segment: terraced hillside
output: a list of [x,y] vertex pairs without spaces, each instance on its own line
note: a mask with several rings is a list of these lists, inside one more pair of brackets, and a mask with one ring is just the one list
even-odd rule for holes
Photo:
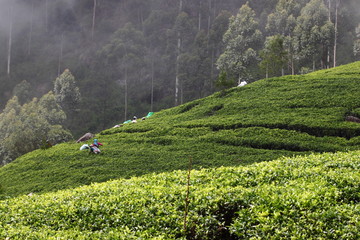
[[191,158],[193,169],[210,168],[224,166],[248,165],[253,163],[273,160],[283,156],[306,155],[315,152],[334,152],[360,149],[360,123],[346,121],[347,116],[360,117],[360,62],[299,76],[290,76],[261,80],[239,88],[234,88],[176,107],[158,112],[146,120],[133,124],[126,124],[122,127],[104,130],[96,136],[103,145],[100,155],[91,155],[79,149],[82,143],[71,142],[57,145],[45,150],[38,150],[25,155],[0,169],[0,184],[4,189],[2,196],[14,196],[22,194],[47,192],[76,187],[96,182],[101,182],[119,178],[128,178],[154,172],[158,173],[187,168]]
[[253,164],[248,166],[214,168],[197,171],[178,171],[110,181],[52,193],[27,195],[0,201],[0,239],[34,239],[38,240],[61,239],[123,239],[196,239],[200,240],[270,239],[360,239],[360,150],[355,152],[331,154],[327,153],[289,158]]

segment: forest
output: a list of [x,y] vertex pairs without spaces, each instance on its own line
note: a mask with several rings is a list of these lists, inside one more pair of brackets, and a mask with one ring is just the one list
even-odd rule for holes
[[29,151],[52,144],[77,138],[87,131],[95,133],[136,116],[141,116],[207,96],[221,89],[235,86],[242,81],[250,83],[260,79],[286,75],[305,74],[316,70],[329,68],[360,60],[360,1],[354,0],[135,0],[2,0],[0,11],[0,64],[0,140],[0,162],[4,164]]

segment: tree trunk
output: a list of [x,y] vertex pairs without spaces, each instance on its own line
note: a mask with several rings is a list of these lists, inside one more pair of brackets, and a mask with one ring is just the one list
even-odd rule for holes
[[48,32],[48,0],[45,0],[45,31]]
[[153,112],[153,108],[154,96],[154,56],[152,57],[151,70],[151,106],[150,111]]
[[183,104],[183,84],[184,83],[180,82],[180,104]]
[[128,72],[127,65],[125,62],[125,87],[124,85],[125,89],[124,104],[124,115],[125,121],[127,120],[128,102],[128,84],[127,86],[128,78]]
[[124,96],[124,115],[125,121],[127,120],[128,104],[128,66],[127,61],[128,57],[126,45],[125,47],[124,45],[125,55],[123,58],[123,64],[125,64],[125,68],[124,73],[125,77],[124,89],[125,87]]
[[141,5],[138,10],[138,16],[139,22],[141,26],[142,31],[144,32],[144,19],[143,10],[143,6]]
[[31,15],[30,22],[29,38],[28,43],[28,54],[29,56],[31,52],[32,36],[33,30],[33,26],[34,10],[34,1],[32,1]]
[[182,10],[183,8],[183,0],[180,0],[179,5],[179,14]]
[[12,39],[13,21],[13,1],[11,1],[11,4],[9,10],[9,31],[8,46],[7,63],[7,75],[10,75],[11,57],[12,43]]
[[266,79],[268,79],[268,64],[266,64]]
[[315,71],[315,59],[313,59],[313,69],[311,70]]
[[95,22],[96,16],[96,10],[97,0],[94,0],[93,11],[92,25],[92,29],[91,33],[92,39],[93,41],[94,35]]
[[63,54],[63,42],[64,34],[61,35],[60,44],[60,48],[58,62],[58,76],[60,76],[61,72],[61,65]]
[[201,29],[201,22],[202,14],[201,16],[202,5],[202,1],[200,0],[199,6],[198,17],[198,31],[202,30]]
[[295,71],[294,66],[295,68],[294,64],[295,66],[294,61],[294,51],[292,43],[292,37],[290,33],[288,36],[290,40],[289,49],[290,59],[291,75],[295,75]]
[[211,65],[210,80],[210,89],[212,92],[213,88],[213,84],[214,72],[214,68],[215,62],[214,64],[215,55],[215,51],[214,47],[211,51]]
[[[326,66],[327,64],[326,68],[330,68],[330,46],[327,46],[327,61]],[[328,17],[329,22],[331,22],[331,0],[328,0],[328,8],[329,12]]]
[[208,7],[209,5],[208,12],[208,22],[207,31],[207,35],[209,35],[211,26],[211,0],[208,0],[208,4],[209,2]]
[[175,106],[179,105],[178,104],[179,92],[179,74],[179,63],[180,55],[181,41],[180,34],[178,31],[177,48],[176,66],[176,71],[175,88]]
[[334,37],[334,50],[333,54],[334,56],[333,63],[333,67],[336,67],[337,49],[337,43],[338,27],[338,10],[341,0],[336,0],[335,13],[335,23],[334,28],[335,32]]
[[[177,33],[177,49],[176,66],[175,89],[175,106],[177,106],[179,102],[179,89],[180,85],[179,72],[179,64],[181,49],[181,35],[179,31]],[[181,13],[183,5],[183,0],[180,0],[179,7],[179,13]]]

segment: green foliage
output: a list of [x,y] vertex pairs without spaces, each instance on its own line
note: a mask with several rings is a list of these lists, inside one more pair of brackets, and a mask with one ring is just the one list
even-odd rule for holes
[[359,203],[360,197],[358,189],[360,182],[360,151],[346,153],[311,155],[306,157],[284,158],[275,161],[240,167],[223,167],[211,169],[192,170],[190,176],[188,223],[187,228],[183,229],[187,183],[187,171],[179,171],[135,177],[127,180],[121,179],[74,189],[39,195],[31,194],[0,201],[0,237],[15,239],[132,239],[285,239],[310,239],[314,238],[331,239],[356,239],[360,237],[359,224],[360,209]]
[[[354,150],[359,149],[360,124],[345,121],[345,117],[349,114],[357,116],[360,106],[360,100],[357,93],[360,91],[359,76],[360,63],[355,63],[300,76],[289,76],[258,81],[242,87],[227,89],[211,96],[158,112],[144,121],[139,121],[135,124],[125,124],[121,127],[106,129],[96,136],[104,144],[101,155],[89,155],[88,152],[78,150],[83,143],[73,143],[59,144],[45,150],[40,150],[24,155],[11,164],[0,168],[1,183],[6,189],[5,194],[12,196],[33,192],[45,192],[74,187],[95,182],[101,182],[120,177],[127,178],[154,172],[163,172],[187,168],[187,158],[192,155],[194,169],[208,168],[222,166],[234,166],[251,164],[255,162],[274,160],[282,156],[305,155],[315,152],[330,152]],[[50,130],[47,136],[60,141],[57,137],[63,134],[54,124],[54,132]],[[15,116],[15,110],[11,111],[7,107],[8,117]]]
[[356,35],[356,39],[354,40],[353,51],[354,56],[356,56],[358,60],[359,58],[360,60],[360,23],[355,30]]
[[216,87],[221,89],[223,90],[234,86],[236,81],[235,80],[234,78],[228,78],[228,75],[226,71],[221,71],[217,80],[215,83]]
[[232,77],[238,78],[240,84],[241,80],[251,81],[251,75],[248,68],[258,59],[256,51],[259,47],[262,34],[258,28],[258,23],[255,19],[255,12],[246,4],[240,8],[236,17],[231,17],[228,30],[224,33],[223,39],[225,46],[225,51],[220,56],[217,61],[217,66],[220,71],[225,71]]
[[[229,19],[242,4],[247,1],[224,0],[220,1],[182,1],[182,9],[176,1],[163,0],[101,1],[71,1],[67,0],[47,1],[26,1],[22,0],[13,6],[14,33],[12,37],[11,65],[11,73],[7,74],[6,67],[0,68],[0,79],[3,86],[0,90],[0,109],[3,109],[6,103],[16,91],[21,105],[35,97],[38,97],[52,89],[51,79],[56,79],[65,68],[71,69],[81,93],[81,103],[75,107],[75,112],[69,113],[67,109],[69,128],[75,136],[85,131],[100,131],[105,128],[113,126],[115,122],[126,118],[123,104],[125,71],[126,66],[128,77],[127,105],[129,115],[139,115],[151,111],[157,111],[174,105],[174,78],[179,76],[179,98],[184,102],[210,95],[216,90],[214,86],[219,72],[216,68],[216,60],[224,53],[225,47],[231,47],[234,54],[226,53],[229,67],[247,68],[242,78],[248,78],[254,81],[264,77],[259,74],[258,61],[253,58],[262,47],[266,37],[279,34],[285,37],[285,46],[288,53],[289,67],[284,69],[284,74],[298,74],[304,66],[312,70],[308,57],[299,61],[299,56],[294,50],[294,29],[301,11],[310,0],[250,0],[248,6],[255,10],[242,12],[240,19],[245,21],[245,16],[258,17],[259,21],[249,19],[249,23],[258,23],[255,29],[261,29],[264,36],[255,44],[251,39],[243,36],[260,36],[252,33],[254,25],[243,22],[236,24],[244,33],[234,33],[231,43],[222,42],[223,36],[229,28]],[[357,43],[354,31],[360,19],[358,0],[349,0],[341,2],[338,12],[337,64],[345,64],[353,61],[359,57],[352,54],[357,52]],[[329,67],[327,55],[332,55],[334,44],[329,38],[333,27],[328,23],[319,28],[315,27],[312,43],[316,43],[316,49],[323,49],[321,55],[316,54],[316,68]],[[9,28],[1,28],[0,51],[4,57],[9,53]],[[7,23],[9,7],[4,5],[0,12],[2,22]],[[183,53],[182,72],[178,72],[177,63],[178,49]],[[331,4],[331,21],[335,20],[335,5]],[[124,55],[124,44],[129,51],[128,58],[122,62]],[[7,66],[7,57],[0,59],[1,66]],[[22,82],[25,78],[31,86],[31,92]],[[239,60],[244,65],[236,64],[240,51],[243,58]],[[307,36],[303,33],[305,44]],[[231,45],[239,42],[245,44]],[[311,11],[307,16],[313,16]],[[355,49],[351,48],[355,42]],[[250,47],[245,45],[251,42]],[[177,48],[179,42],[181,47]]]
[[0,136],[1,141],[0,146],[0,155],[1,163],[5,164],[24,154],[32,151],[41,147],[44,140],[52,144],[54,144],[70,140],[72,136],[70,132],[66,130],[60,125],[67,117],[55,100],[55,95],[51,92],[47,93],[39,101],[36,97],[32,101],[20,106],[16,96],[9,101],[3,113],[0,114]]
[[[68,142],[31,152],[0,168],[0,183],[3,187],[0,204],[0,238],[11,239],[243,239],[360,239],[360,197],[359,193],[360,177],[360,124],[344,120],[349,113],[356,115],[360,108],[359,88],[360,62],[300,76],[289,76],[258,81],[239,88],[232,88],[199,100],[159,112],[145,120],[102,131],[96,138],[103,144],[100,155],[78,150],[83,143]],[[36,99],[20,107],[16,97],[10,101],[1,117],[14,120],[19,116],[32,115],[28,122],[45,121],[38,118],[40,114],[32,114],[36,106],[43,109]],[[1,122],[1,129],[12,129],[12,125]],[[192,169],[188,178],[188,158],[192,159]],[[50,103],[53,95],[49,93],[43,100]],[[184,230],[184,216],[187,211],[187,224]]]
[[26,103],[27,101],[31,100],[31,87],[30,83],[25,80],[23,80],[23,81],[15,86],[13,91],[13,95],[18,97],[17,98],[19,99],[19,103],[22,104]]
[[266,27],[266,30],[272,35],[280,34],[281,35],[286,36],[290,35],[293,31],[296,25],[296,18],[299,13],[301,8],[299,2],[300,1],[290,0],[279,0],[276,6],[276,8],[274,12],[268,15]]
[[304,59],[313,59],[313,70],[315,70],[315,60],[321,58],[324,50],[331,46],[330,44],[332,40],[334,33],[334,28],[332,23],[328,21],[328,10],[324,4],[322,0],[312,0],[301,10],[301,14],[296,21],[298,22],[294,32],[296,40],[296,45],[295,47],[300,56]]
[[64,109],[69,110],[75,110],[80,101],[80,91],[79,89],[76,85],[75,79],[74,77],[69,70],[70,69],[66,69],[59,77],[57,77],[54,83],[54,92],[56,99],[57,103],[59,103]]
[[260,68],[266,73],[266,77],[269,77],[280,76],[285,66],[286,60],[287,52],[285,49],[284,42],[284,38],[279,35],[275,35],[277,36],[272,36],[267,38],[264,49],[260,52],[260,56],[262,59],[260,63]]

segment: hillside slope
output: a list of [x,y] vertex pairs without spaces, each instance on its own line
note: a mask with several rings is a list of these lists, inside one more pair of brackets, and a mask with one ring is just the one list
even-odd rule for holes
[[191,171],[189,177],[187,171],[174,171],[169,173],[151,174],[126,180],[122,179],[80,187],[72,190],[67,190],[39,195],[36,194],[0,201],[0,239],[9,239],[127,239],[242,239],[360,239],[360,151],[355,152],[330,154],[326,153],[300,157],[288,158],[246,166],[205,169],[198,171]]
[[345,121],[346,116],[360,116],[360,61],[352,64],[299,76],[288,76],[257,81],[240,88],[234,88],[176,107],[156,113],[148,119],[134,124],[126,124],[122,127],[105,130],[96,136],[103,145],[100,155],[91,155],[79,149],[82,144],[73,142],[60,144],[46,150],[38,150],[25,155],[0,169],[0,185],[4,187],[5,195],[12,196],[34,192],[46,192],[75,187],[82,185],[119,178],[127,178],[153,172],[157,173],[187,168],[190,158],[194,169],[253,164],[251,163],[274,160],[282,156],[305,155],[315,152],[333,152],[360,149],[360,123]]

